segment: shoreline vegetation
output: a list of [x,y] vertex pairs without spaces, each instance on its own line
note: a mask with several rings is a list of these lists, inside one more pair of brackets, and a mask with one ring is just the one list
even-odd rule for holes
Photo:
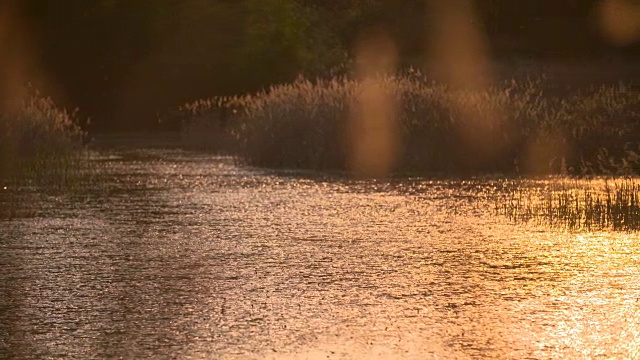
[[0,114],[0,186],[14,185],[43,184],[58,186],[65,186],[74,181],[81,174],[85,164],[84,144],[85,132],[81,129],[75,112],[69,112],[56,106],[50,98],[42,96],[36,92],[11,111],[7,111]]
[[[507,176],[568,175],[627,175],[640,173],[640,90],[632,85],[618,84],[563,89],[543,79],[506,81],[484,89],[457,89],[431,81],[417,71],[408,71],[404,75],[376,77],[373,82],[395,109],[394,123],[398,145],[391,174],[462,175],[502,174]],[[292,83],[273,86],[259,93],[244,96],[203,99],[181,106],[174,115],[182,124],[182,141],[186,148],[207,150],[234,156],[246,164],[260,167],[349,171],[350,138],[360,136],[349,124],[354,105],[372,83],[369,79],[360,81],[346,77],[312,80],[301,78]]]
[[637,179],[629,178],[614,179],[562,180],[548,183],[545,187],[516,186],[506,192],[504,196],[496,201],[495,210],[497,214],[505,216],[513,222],[518,223],[534,223],[550,226],[564,228],[570,231],[640,231],[640,184]]
[[[366,136],[367,126],[353,127],[353,118],[363,94],[373,86],[393,108],[392,125],[383,129],[394,132],[396,140],[393,163],[388,175],[405,174],[435,176],[503,175],[510,176],[567,175],[573,176],[606,175],[628,175],[640,173],[640,90],[631,82],[596,86],[562,87],[543,78],[504,81],[486,88],[455,88],[429,79],[418,71],[410,70],[396,76],[381,76],[357,80],[345,76],[312,80],[300,77],[292,83],[276,85],[254,94],[203,99],[182,105],[168,120],[181,123],[180,144],[185,149],[205,150],[232,156],[245,164],[261,167],[351,172],[349,158],[354,138]],[[76,166],[86,138],[75,113],[58,108],[51,99],[34,93],[16,111],[0,114],[0,180],[68,177]]]
[[[622,84],[591,87],[558,93],[558,89],[542,80],[510,81],[484,89],[457,89],[427,80],[417,71],[400,76],[381,76],[371,82],[343,77],[311,81],[303,78],[289,84],[277,85],[257,94],[199,100],[182,106],[176,114],[183,124],[180,138],[168,133],[146,145],[164,147],[180,141],[183,148],[205,150],[231,156],[248,165],[261,167],[349,172],[348,154],[353,128],[349,128],[354,106],[367,86],[374,86],[396,105],[395,118],[401,145],[393,172],[388,175],[463,176],[502,175],[528,178],[552,175],[563,175],[542,188],[519,184],[508,190],[495,202],[496,213],[518,223],[536,222],[573,231],[587,230],[640,231],[640,186],[636,177],[640,170],[640,93],[638,89]],[[42,185],[67,188],[92,171],[87,165],[84,141],[87,135],[80,127],[76,114],[58,108],[51,99],[34,94],[16,111],[0,115],[0,186]],[[145,147],[144,136],[116,136],[101,145]],[[487,136],[498,151],[489,152],[477,150],[478,142],[469,142],[467,125],[472,133]],[[31,213],[10,207],[0,212],[0,218],[27,216]],[[492,124],[488,130],[478,125],[477,119]],[[499,116],[499,121],[491,121],[493,116]]]

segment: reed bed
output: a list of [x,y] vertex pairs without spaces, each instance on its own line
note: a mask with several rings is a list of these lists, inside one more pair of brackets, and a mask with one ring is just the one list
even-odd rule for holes
[[[397,122],[401,144],[394,170],[401,172],[440,173],[508,173],[529,174],[552,173],[634,173],[639,169],[638,140],[634,136],[640,133],[640,91],[623,85],[600,87],[574,91],[560,90],[541,80],[517,82],[511,81],[484,89],[457,89],[430,81],[416,70],[403,75],[378,77],[375,81],[397,108]],[[353,105],[365,89],[365,82],[343,77],[314,81],[301,79],[289,84],[277,85],[254,95],[200,100],[181,107],[185,146],[213,149],[235,155],[250,165],[273,167],[348,170],[349,137],[354,135],[348,128]],[[477,138],[469,140],[469,134],[475,134]]]
[[0,114],[0,183],[6,184],[10,183],[65,184],[77,176],[84,163],[85,155],[82,144],[84,133],[77,125],[76,113],[70,113],[55,106],[51,99],[35,94],[24,102],[23,106],[18,111]]
[[592,181],[585,184],[584,181],[562,182],[558,185],[543,188],[517,187],[496,203],[496,209],[498,213],[506,216],[515,222],[520,223],[532,222],[565,228],[571,230],[587,230],[636,231],[640,230],[640,184],[635,180],[628,179],[615,181]]

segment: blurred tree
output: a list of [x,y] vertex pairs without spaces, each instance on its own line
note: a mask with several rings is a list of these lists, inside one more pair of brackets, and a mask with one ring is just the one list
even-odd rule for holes
[[245,0],[244,5],[246,20],[242,47],[235,55],[238,67],[243,75],[243,79],[250,89],[276,82],[289,81],[300,73],[318,74],[338,65],[345,60],[345,55],[339,40],[334,35],[327,19],[323,18],[313,4],[302,5],[298,0]]
[[[312,76],[322,74],[347,62],[354,43],[361,33],[373,27],[383,27],[397,44],[404,65],[420,62],[424,56],[426,33],[432,15],[427,12],[427,2],[444,0],[165,0],[143,1],[119,0],[20,0],[38,40],[39,61],[65,91],[68,106],[78,106],[105,128],[152,126],[156,112],[199,97],[254,91],[273,83],[287,81],[302,73]],[[595,30],[593,10],[599,0],[474,0],[493,53],[502,57],[586,57],[612,53],[638,54],[638,42],[619,48],[607,43]]]

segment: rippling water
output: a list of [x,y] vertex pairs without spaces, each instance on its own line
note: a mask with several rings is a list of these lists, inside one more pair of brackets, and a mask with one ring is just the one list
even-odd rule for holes
[[235,166],[230,159],[172,151],[148,151],[108,152],[94,159],[102,170],[98,181],[71,193],[3,190],[0,206],[29,207],[25,215],[0,220],[0,358],[150,358],[165,359],[236,358],[334,359],[347,358],[486,359],[515,358],[640,358],[640,234],[572,232],[514,224],[494,214],[495,198],[509,182],[496,179],[467,181],[412,179],[377,181],[354,181],[335,176],[298,172],[278,172]]

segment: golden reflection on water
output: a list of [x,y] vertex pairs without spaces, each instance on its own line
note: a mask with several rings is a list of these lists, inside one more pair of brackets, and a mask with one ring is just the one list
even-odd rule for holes
[[538,343],[540,350],[539,356],[553,354],[567,358],[592,358],[602,356],[611,357],[634,358],[639,355],[640,343],[640,306],[637,283],[619,282],[622,278],[639,279],[638,235],[607,233],[595,233],[577,234],[565,233],[559,235],[555,241],[549,242],[548,271],[553,274],[558,274],[556,279],[558,286],[549,287],[544,297],[526,301],[518,311],[557,315],[548,319],[540,318],[538,331],[525,332],[526,338]]
[[[161,161],[114,158],[105,172],[105,188],[85,194],[42,199],[44,211],[36,218],[1,220],[0,251],[0,288],[11,296],[0,298],[0,326],[8,335],[0,346],[0,358],[85,357],[127,358],[258,359],[343,358],[476,359],[633,358],[639,356],[640,340],[640,234],[619,232],[571,232],[540,225],[515,224],[495,214],[493,200],[516,182],[502,179],[453,180],[403,179],[357,181],[337,177],[311,176],[238,167],[219,158],[163,152]],[[540,186],[552,186],[555,181],[547,180]]]
[[606,230],[611,231],[640,231],[640,186],[637,178],[623,178],[562,179],[558,178],[547,180],[529,180],[514,182],[506,186],[501,200],[496,203],[496,211],[520,223],[538,223],[571,230],[586,231]]

